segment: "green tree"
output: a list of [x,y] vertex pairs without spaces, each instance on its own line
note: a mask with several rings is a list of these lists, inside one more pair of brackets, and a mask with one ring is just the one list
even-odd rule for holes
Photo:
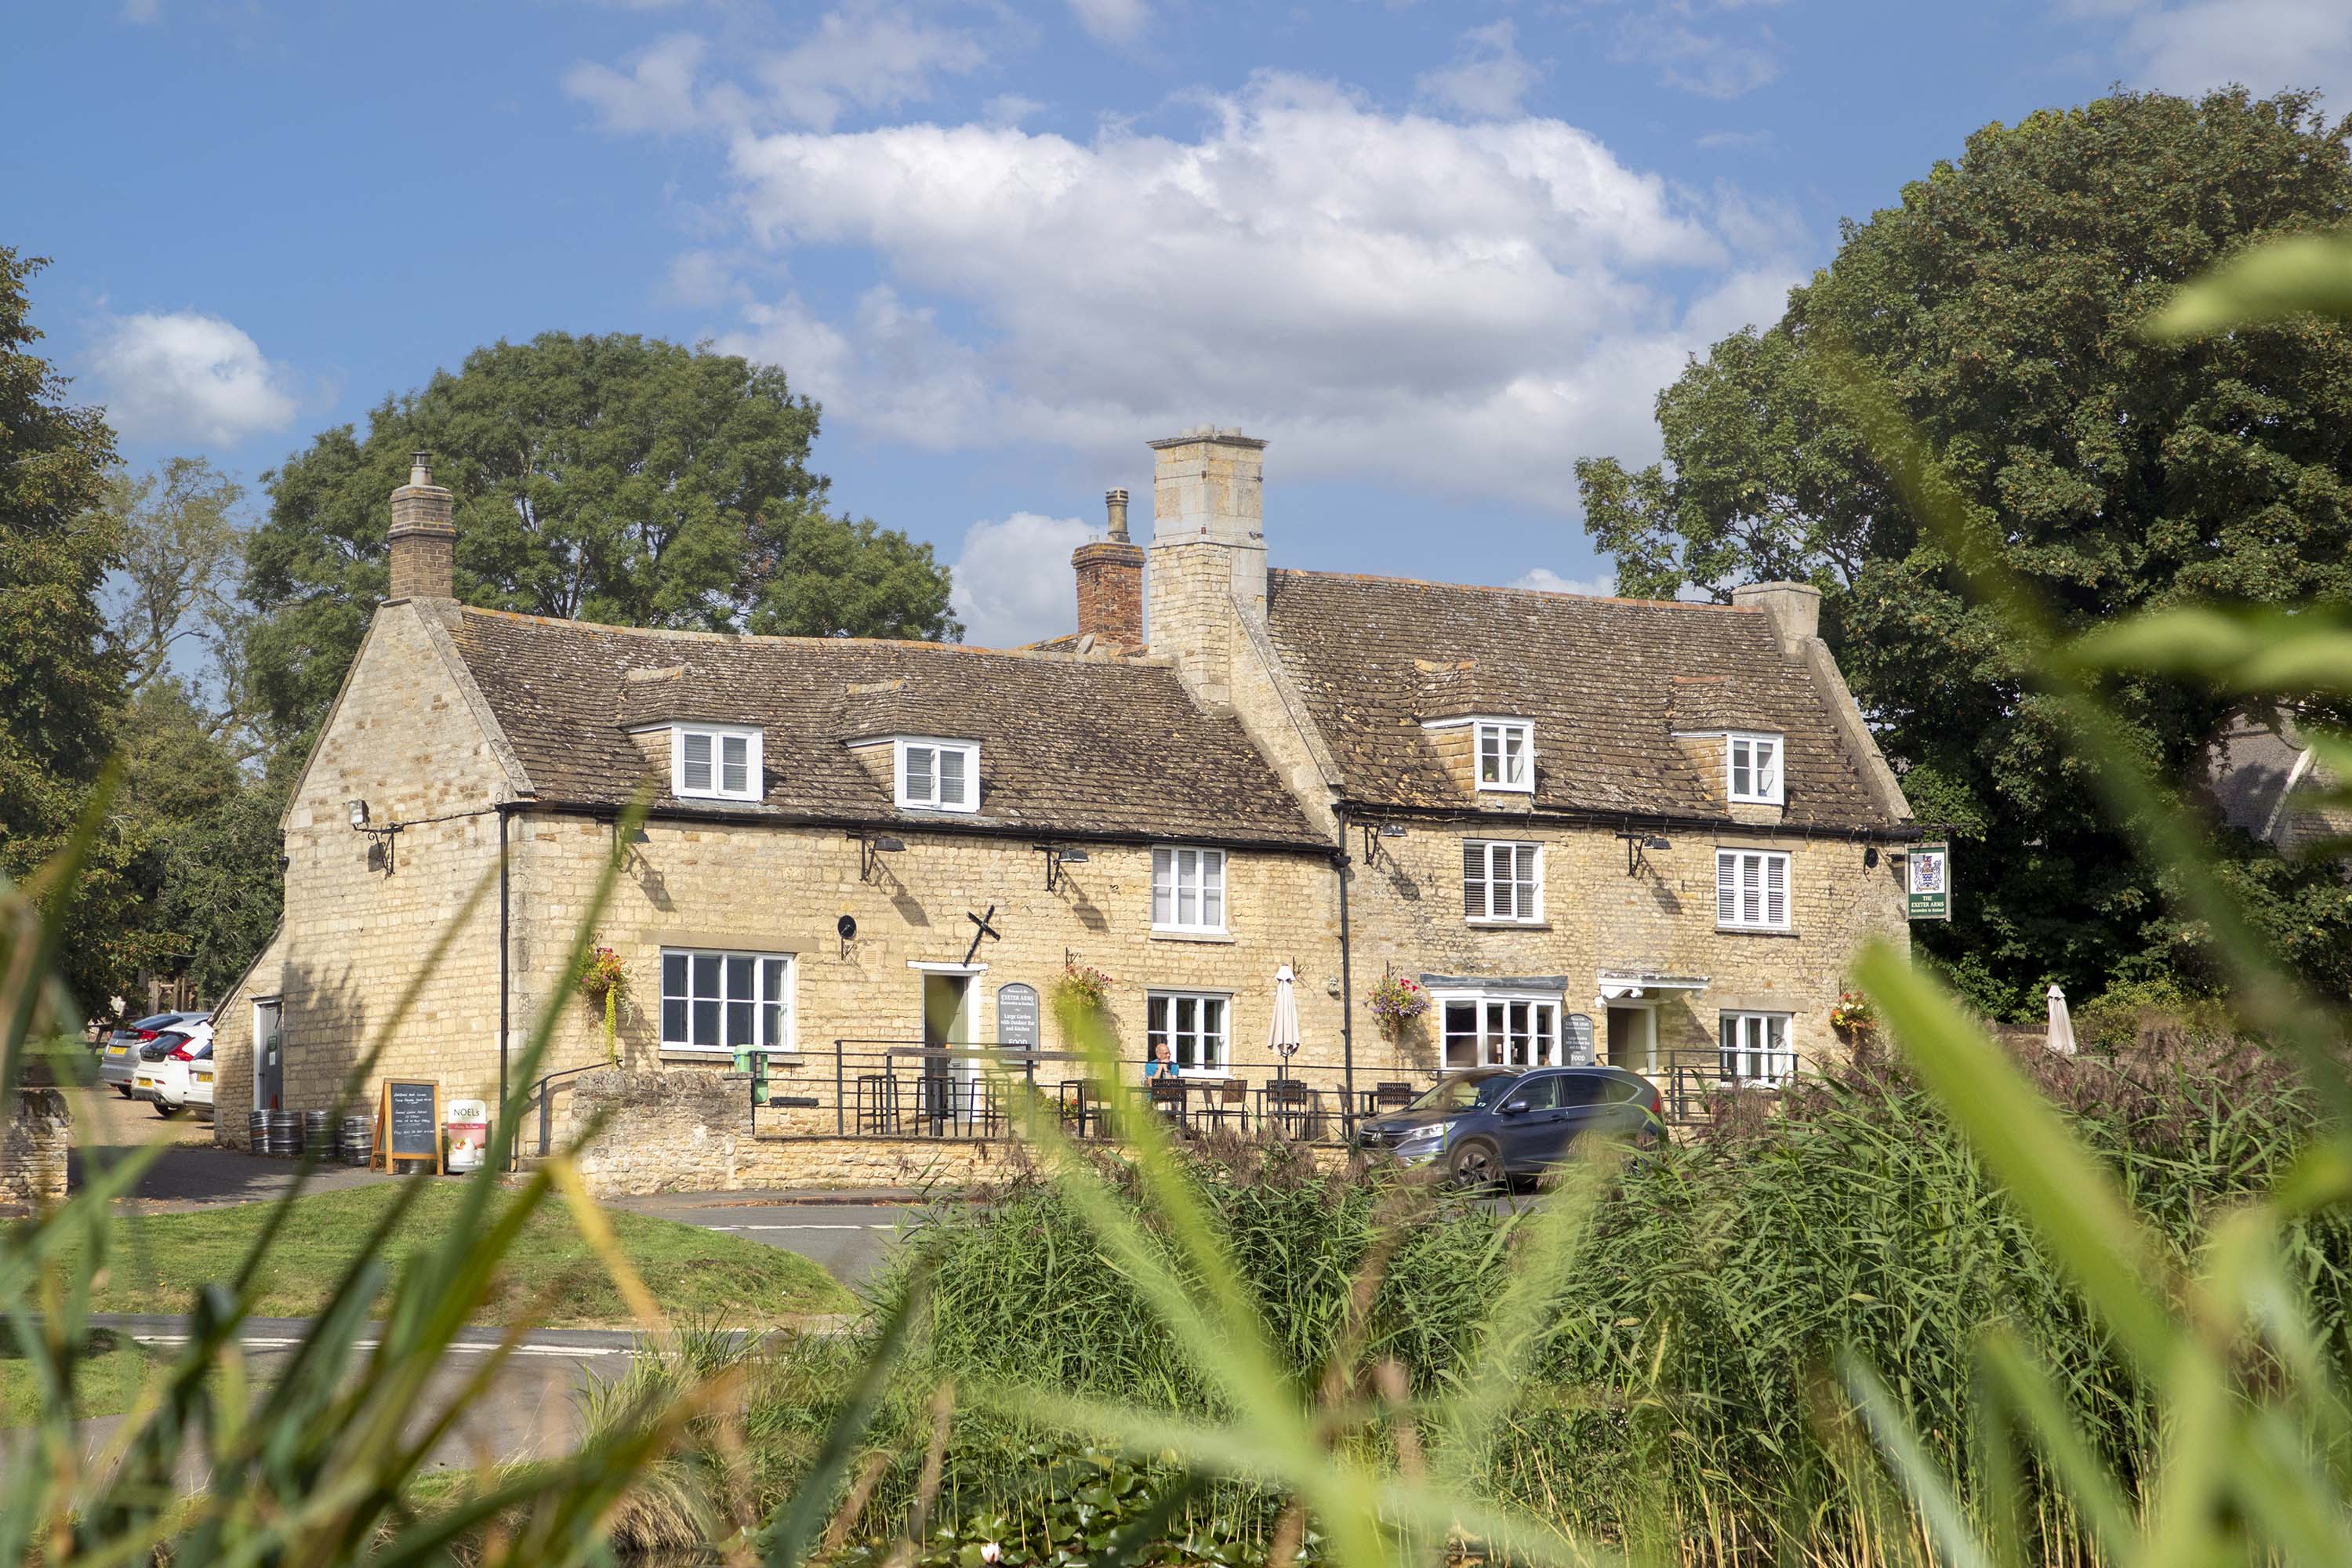
[[[62,847],[122,732],[128,665],[100,602],[104,576],[122,562],[122,521],[100,505],[116,451],[102,412],[68,404],[67,381],[32,350],[42,335],[30,322],[27,283],[45,262],[0,246],[0,873],[22,880]],[[127,987],[161,945],[140,919],[142,844],[121,821],[111,820],[95,843],[59,948],[64,974],[86,1008],[102,1010],[110,993]]]
[[280,743],[299,743],[323,715],[386,584],[387,497],[406,477],[411,450],[431,450],[436,479],[456,491],[457,594],[475,605],[617,624],[812,635],[952,637],[948,576],[926,544],[826,512],[827,480],[807,468],[821,410],[789,389],[783,372],[734,356],[631,335],[553,334],[476,350],[456,375],[439,372],[421,392],[388,399],[372,413],[364,441],[350,425],[329,430],[265,479],[272,507],[248,543],[245,592],[258,616],[247,643],[251,680]]
[[[2352,220],[2351,122],[2328,122],[2307,93],[2260,100],[2236,89],[2197,100],[2136,92],[1986,129],[1865,223],[1847,223],[1833,262],[1791,295],[1780,322],[1725,339],[1658,398],[1666,464],[1632,472],[1608,458],[1580,463],[1589,532],[1618,559],[1622,591],[1656,595],[1761,578],[1808,579],[1824,589],[1825,630],[1925,820],[1954,823],[1969,839],[1956,924],[1924,942],[1979,1004],[2023,1015],[2051,976],[2076,987],[2203,962],[2156,884],[2094,810],[2050,703],[2027,687],[2015,648],[1990,611],[1972,604],[1872,461],[1836,359],[1852,353],[1893,389],[1971,509],[1971,523],[2042,596],[2061,631],[2196,595],[2291,605],[2352,597],[2352,340],[2341,325],[2307,317],[2179,344],[2149,341],[2138,325],[2184,281],[2252,242]],[[2198,785],[2227,700],[2170,680],[2126,679],[2113,695],[2147,756],[2188,789]],[[2246,870],[2283,922],[2328,911],[2320,946],[2352,939],[2343,900],[2324,896],[2325,870]]]

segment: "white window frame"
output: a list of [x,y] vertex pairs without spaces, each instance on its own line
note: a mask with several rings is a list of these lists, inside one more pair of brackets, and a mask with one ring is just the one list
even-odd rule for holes
[[[698,798],[758,802],[763,796],[763,757],[762,731],[757,727],[723,725],[679,725],[671,727],[672,796],[678,798]],[[710,774],[708,787],[690,787],[687,777],[688,738],[699,738],[709,741]],[[742,741],[746,753],[744,786],[734,791],[726,787],[726,753],[730,741]]]
[[1794,1058],[1788,1043],[1792,1014],[1727,1009],[1718,1014],[1718,1081],[1755,1087],[1778,1087],[1794,1074]]
[[1172,845],[1153,847],[1150,895],[1151,929],[1156,931],[1224,935],[1227,930],[1226,853],[1220,849]]
[[[1219,991],[1154,989],[1146,994],[1145,1053],[1147,1062],[1157,1061],[1157,1047],[1164,1037],[1171,1046],[1179,1076],[1220,1079],[1229,1076],[1232,1068],[1232,993]],[[1180,1034],[1178,1026],[1183,1004],[1192,1004],[1194,1026],[1188,1035]],[[1184,1066],[1179,1041],[1188,1037],[1195,1043],[1195,1064]],[[1213,1034],[1206,1026],[1205,1018],[1213,1008],[1220,1026]],[[1213,1041],[1215,1060],[1206,1059],[1201,1047]],[[1155,1028],[1154,1017],[1163,1020]]]
[[[1785,797],[1785,738],[1777,733],[1732,731],[1726,734],[1726,797],[1734,804],[1782,805]],[[1759,746],[1769,748],[1769,762],[1759,767],[1755,759]],[[1744,793],[1738,783],[1743,772],[1748,774],[1748,787]]]
[[[1473,721],[1473,777],[1477,793],[1534,793],[1535,751],[1532,721],[1479,719]],[[1494,740],[1497,763],[1497,781],[1487,781],[1485,767],[1489,737]]]
[[1788,852],[1721,847],[1717,850],[1717,927],[1722,931],[1787,931],[1792,930],[1790,912],[1790,858]]
[[[785,952],[705,948],[665,947],[658,956],[656,1023],[662,1054],[731,1058],[739,1049],[770,1052],[796,1051],[796,955]],[[740,1047],[728,1043],[735,1018],[733,1007],[750,1006],[750,1041]],[[713,1044],[697,1042],[698,1004],[715,1005]],[[714,963],[717,994],[701,994],[699,963]],[[740,963],[750,963],[751,994],[739,996],[734,994]],[[685,991],[672,992],[673,959],[683,961]],[[681,1005],[680,1026],[674,1037],[672,1004]],[[768,994],[772,983],[781,994]]]
[[[1452,989],[1433,992],[1432,1004],[1437,1021],[1439,1071],[1452,1073],[1485,1067],[1554,1067],[1565,1065],[1562,998],[1557,994],[1503,989]],[[1453,1029],[1451,1008],[1466,1005],[1474,1010],[1474,1027],[1467,1033]],[[1468,1041],[1470,1060],[1457,1060],[1457,1041]],[[1523,1063],[1510,1058],[1521,1053],[1529,1058]]]
[[[1525,840],[1466,838],[1463,842],[1465,864],[1463,878],[1465,923],[1475,926],[1537,926],[1544,921],[1544,858],[1542,844]],[[1497,915],[1492,913],[1496,851],[1503,849],[1533,857],[1532,878],[1519,878],[1516,862],[1507,884],[1514,888],[1528,887],[1533,906],[1531,912]],[[1479,855],[1483,874],[1474,884],[1468,861],[1473,854]],[[1470,889],[1475,884],[1479,889],[1477,910],[1486,912],[1472,912]]]
[[[925,736],[894,737],[894,798],[899,809],[970,814],[979,810],[981,749],[978,742]],[[961,802],[941,799],[939,785],[943,770],[939,767],[939,756],[951,752],[961,756],[964,789]],[[912,794],[908,753],[917,748],[931,752],[930,793],[928,798]]]

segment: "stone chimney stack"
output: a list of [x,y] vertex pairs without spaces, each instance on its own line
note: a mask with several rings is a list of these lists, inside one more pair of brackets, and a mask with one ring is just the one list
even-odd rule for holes
[[1818,637],[1821,592],[1810,584],[1793,582],[1773,582],[1735,586],[1732,599],[1738,607],[1763,610],[1771,621],[1785,657],[1799,657],[1808,640]]
[[393,491],[391,499],[390,556],[390,599],[454,597],[454,549],[457,534],[453,522],[454,497],[450,489],[433,484],[427,451],[415,452],[409,483]]
[[1152,651],[1175,656],[1181,671],[1205,701],[1230,703],[1234,638],[1248,635],[1243,620],[1262,627],[1266,615],[1267,571],[1263,523],[1263,453],[1267,442],[1234,430],[1202,426],[1183,435],[1148,443],[1155,450],[1154,515],[1149,587]]
[[1116,488],[1106,493],[1108,538],[1081,545],[1071,557],[1076,577],[1079,634],[1127,648],[1144,647],[1143,595],[1145,552],[1130,541],[1128,526],[1129,491]]

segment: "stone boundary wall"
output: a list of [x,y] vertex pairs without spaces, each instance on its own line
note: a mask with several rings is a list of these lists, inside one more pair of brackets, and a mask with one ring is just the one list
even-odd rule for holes
[[599,1116],[604,1123],[579,1158],[589,1191],[599,1196],[643,1195],[665,1192],[897,1188],[939,1185],[956,1188],[1004,1182],[1031,1168],[1024,1151],[1008,1141],[982,1142],[755,1135],[747,1076],[702,1070],[644,1071],[613,1068],[583,1075],[574,1081],[556,1126],[564,1144],[583,1137]]
[[67,1200],[71,1121],[66,1097],[57,1089],[24,1089],[17,1090],[5,1124],[0,1127],[0,1213],[35,1213],[61,1205]]

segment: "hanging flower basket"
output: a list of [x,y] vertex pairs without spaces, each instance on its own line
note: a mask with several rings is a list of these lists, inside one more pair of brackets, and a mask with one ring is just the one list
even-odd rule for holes
[[1378,1027],[1384,1037],[1393,1044],[1411,1023],[1425,1014],[1430,1004],[1428,990],[1408,976],[1387,973],[1372,991],[1370,1005]]
[[1058,1011],[1088,1015],[1098,1014],[1106,1009],[1114,980],[1104,972],[1090,965],[1070,961],[1054,984],[1055,1005]]
[[1866,994],[1856,991],[1845,991],[1830,1011],[1829,1020],[1834,1031],[1849,1039],[1868,1034],[1875,1028],[1874,1008]]
[[606,946],[599,945],[591,948],[583,956],[574,981],[584,996],[602,1012],[609,1063],[619,1064],[616,1032],[619,1013],[627,1004],[629,985],[626,969],[616,952]]

